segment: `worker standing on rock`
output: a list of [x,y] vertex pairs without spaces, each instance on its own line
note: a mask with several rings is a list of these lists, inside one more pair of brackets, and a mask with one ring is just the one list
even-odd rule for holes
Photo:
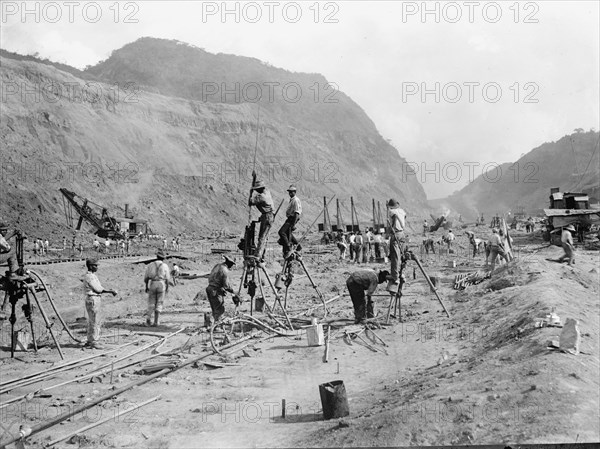
[[156,254],[157,260],[149,264],[146,270],[144,278],[145,288],[145,292],[148,293],[148,299],[146,325],[148,326],[152,325],[152,316],[154,320],[153,326],[158,326],[160,313],[161,313],[165,297],[169,287],[172,283],[169,267],[164,261],[165,255],[162,249],[159,249]]
[[274,220],[274,204],[270,193],[263,181],[257,181],[255,185],[252,188],[253,193],[249,201],[249,206],[255,206],[261,212],[259,234],[255,252],[255,256],[260,259],[264,250],[266,238]]
[[[208,278],[208,285],[206,289],[207,297],[211,306],[213,318],[217,322],[225,312],[224,299],[226,292],[235,293],[229,279],[229,274],[230,270],[236,263],[235,261],[227,256],[224,256],[224,262],[216,264],[213,268]],[[234,294],[233,301],[236,306],[241,302],[238,296]]]
[[297,188],[291,184],[287,191],[290,197],[290,201],[286,213],[286,220],[278,232],[280,238],[279,242],[282,246],[284,259],[287,259],[291,254],[291,244],[297,245],[298,243],[293,233],[295,226],[299,220],[302,213],[302,209],[300,200],[296,195]]
[[396,291],[398,286],[399,280],[401,273],[401,258],[406,249],[406,236],[404,231],[405,227],[406,213],[395,199],[390,199],[387,204],[388,210],[388,225],[390,229],[390,252],[389,256],[391,265],[391,274],[387,277],[390,282],[388,290]]
[[[363,324],[366,318],[374,318],[374,306],[372,300],[372,296],[378,285],[386,281],[390,272],[385,270],[378,273],[372,270],[358,270],[350,275],[346,282],[347,287],[353,304],[355,317],[355,324]],[[366,292],[366,302],[365,299],[365,290]]]
[[94,349],[104,349],[99,342],[100,338],[100,330],[101,322],[100,318],[101,300],[101,295],[107,293],[117,296],[116,290],[108,290],[103,288],[96,274],[98,267],[98,261],[94,258],[90,258],[86,260],[86,266],[88,271],[83,280],[85,299],[85,304],[88,317],[87,328],[87,342],[85,346]]
[[563,228],[561,235],[561,240],[562,246],[564,253],[557,261],[561,263],[568,259],[568,265],[572,265],[575,263],[574,252],[574,247],[573,238],[571,232],[575,232],[575,228],[571,223],[567,227]]

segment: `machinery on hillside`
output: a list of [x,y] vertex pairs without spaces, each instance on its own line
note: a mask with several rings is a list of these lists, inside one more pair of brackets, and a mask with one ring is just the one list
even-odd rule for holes
[[[63,196],[63,204],[67,225],[71,228],[77,231],[81,230],[84,221],[93,228],[93,233],[103,238],[119,239],[148,233],[147,221],[133,218],[128,213],[128,206],[126,203],[124,217],[114,217],[109,214],[108,209],[76,194],[64,188],[59,189]],[[74,225],[76,219],[78,222]]]
[[585,193],[561,192],[559,188],[551,188],[550,197],[550,209],[544,209],[547,223],[544,239],[556,245],[560,245],[560,231],[571,223],[576,228],[577,240],[583,243],[585,233],[589,232],[592,225],[600,223],[600,211],[596,209],[590,209],[589,196]]
[[430,226],[429,231],[430,232],[435,232],[441,227],[445,229],[449,229],[452,225],[452,222],[448,221],[445,214],[437,218],[434,215],[430,214],[431,219],[434,221],[434,224]]

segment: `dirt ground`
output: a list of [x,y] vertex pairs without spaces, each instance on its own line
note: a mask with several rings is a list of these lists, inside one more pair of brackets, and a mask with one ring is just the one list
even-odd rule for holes
[[[593,442],[600,440],[599,391],[599,251],[579,248],[574,267],[545,260],[562,254],[560,247],[548,247],[538,235],[515,232],[516,261],[499,269],[494,277],[460,291],[452,289],[455,275],[481,269],[485,256],[467,257],[467,250],[453,254],[421,255],[426,272],[439,278],[439,293],[450,313],[448,318],[413,261],[408,263],[402,307],[402,322],[392,317],[390,326],[384,326],[389,298],[380,285],[375,305],[382,326],[374,331],[388,346],[365,331],[362,339],[344,339],[345,330],[355,329],[349,296],[331,302],[326,320],[333,320],[329,362],[324,362],[324,346],[308,347],[306,335],[249,339],[243,349],[225,357],[213,355],[203,360],[217,362],[218,367],[196,363],[122,393],[29,438],[30,447],[40,446],[93,422],[112,417],[109,421],[55,447],[130,447],[171,448],[204,447],[301,447]],[[141,327],[146,302],[143,290],[144,264],[134,264],[135,258],[101,260],[98,275],[105,288],[117,288],[118,297],[104,296],[103,341],[109,349],[128,343],[132,344],[82,367],[60,373],[53,378],[1,394],[2,442],[18,431],[20,424],[29,428],[148,375],[136,374],[141,365],[118,369],[119,365],[149,356],[151,348],[116,364],[113,375],[58,387],[9,403],[5,402],[75,378],[159,340],[145,331],[163,335],[183,329],[160,347],[160,352],[191,345],[179,356],[185,361],[212,353],[207,331],[203,330],[203,314],[211,309],[203,294],[207,279],[183,280],[169,292],[159,328]],[[86,335],[80,277],[85,273],[83,261],[31,267],[45,279],[64,317],[79,338]],[[337,248],[310,245],[303,258],[310,274],[327,300],[345,291],[345,280],[354,269],[384,269],[384,264],[358,264],[338,260]],[[14,359],[9,358],[9,323],[2,324],[0,360],[1,382],[46,369],[61,361],[37,313],[34,324],[43,345],[38,352],[17,352]],[[536,327],[536,322],[554,310],[562,319],[577,318],[581,335],[580,353],[574,356],[548,347],[548,341],[559,339],[560,327]],[[343,380],[351,414],[343,419],[323,420],[319,384]],[[308,278],[299,272],[289,291],[287,309],[292,316],[321,303]],[[180,261],[183,272],[206,273],[221,257],[187,243],[183,253],[189,259]],[[63,332],[59,332],[66,360],[76,360],[102,351],[81,348]],[[160,399],[119,418],[115,415],[159,394]],[[273,279],[282,262],[274,255],[266,266]],[[232,271],[234,285],[240,284],[241,266]],[[466,237],[458,232],[458,244],[466,248]],[[17,329],[27,325],[19,310]],[[272,304],[274,297],[266,284],[267,303]],[[228,312],[234,312],[230,295],[226,301]],[[255,317],[268,321],[263,313],[253,312]],[[244,302],[240,310],[249,312],[249,302]],[[475,233],[485,235],[489,230],[475,229]],[[322,308],[313,313],[322,320]],[[282,399],[287,413],[282,418]]]

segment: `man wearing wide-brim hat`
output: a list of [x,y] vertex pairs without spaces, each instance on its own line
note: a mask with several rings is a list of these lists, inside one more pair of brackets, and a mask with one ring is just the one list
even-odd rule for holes
[[259,234],[256,246],[255,255],[257,258],[261,258],[263,253],[267,235],[271,227],[274,220],[274,205],[271,195],[264,182],[265,181],[258,180],[252,188],[253,194],[249,201],[249,206],[255,206],[261,212]]
[[293,234],[296,225],[299,220],[302,213],[302,208],[300,200],[296,195],[297,190],[295,185],[291,185],[287,190],[290,197],[290,201],[286,210],[286,220],[278,232],[280,238],[279,242],[282,246],[284,258],[288,258],[291,253],[291,245],[297,245],[298,242]]
[[[156,260],[148,264],[144,277],[145,291],[148,295],[147,313],[146,322],[146,326],[158,326],[160,314],[162,311],[164,300],[169,288],[173,284],[168,265],[164,262],[165,254],[161,248],[156,253]],[[152,325],[152,318],[155,319]]]
[[564,253],[558,260],[558,262],[568,261],[569,266],[575,264],[574,251],[574,246],[572,234],[576,231],[575,227],[571,224],[563,228],[561,235],[561,240],[562,246]]
[[[224,300],[225,301],[225,293],[235,293],[229,279],[230,269],[236,264],[235,260],[227,256],[224,256],[224,262],[216,264],[213,268],[208,278],[208,285],[206,289],[206,294],[212,310],[213,320],[218,321],[225,312]],[[240,301],[238,296],[234,294],[233,299],[235,306],[239,305]]]
[[391,272],[389,278],[390,283],[387,290],[397,290],[401,274],[401,260],[402,256],[406,250],[406,237],[405,233],[406,213],[395,199],[391,199],[387,202],[388,214],[388,225],[390,229],[390,254]]

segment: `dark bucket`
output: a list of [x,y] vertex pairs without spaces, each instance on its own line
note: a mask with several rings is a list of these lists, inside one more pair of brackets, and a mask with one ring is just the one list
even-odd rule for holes
[[349,414],[349,408],[344,384],[342,380],[337,380],[319,385],[319,390],[322,406],[324,418],[326,420],[348,416]]
[[255,310],[258,312],[262,312],[264,308],[265,302],[263,297],[256,297],[255,302]]

